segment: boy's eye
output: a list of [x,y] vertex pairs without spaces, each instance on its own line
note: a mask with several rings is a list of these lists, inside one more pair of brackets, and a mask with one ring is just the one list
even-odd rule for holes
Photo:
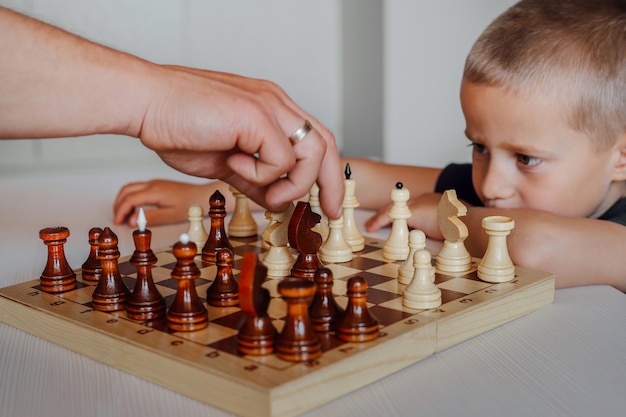
[[488,151],[487,147],[481,144],[472,142],[469,146],[473,147],[473,151],[479,154],[484,154],[488,153]]
[[525,166],[529,167],[534,166],[540,163],[542,159],[522,154],[518,154],[517,157],[518,162],[522,165]]

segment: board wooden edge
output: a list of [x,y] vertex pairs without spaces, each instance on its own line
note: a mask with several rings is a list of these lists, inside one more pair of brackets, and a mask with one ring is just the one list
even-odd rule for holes
[[[77,331],[75,323],[51,314],[46,314],[35,308],[0,294],[0,321],[21,330],[104,364],[118,369],[204,403],[213,405],[226,411],[244,416],[271,417],[270,394],[264,389],[242,384],[238,381],[212,375],[197,367],[158,354],[139,346],[126,342],[122,339],[114,341],[111,335],[83,326]],[[186,381],[183,387],[179,381]]]
[[[241,378],[230,378],[219,373],[208,372],[190,362],[166,356],[106,332],[72,321],[61,315],[50,314],[0,291],[0,321],[95,360],[202,402],[242,416],[290,417],[313,409],[402,369],[438,352],[537,309],[552,302],[554,298],[554,275],[524,269],[519,272],[533,277],[533,282],[494,300],[476,307],[472,314],[432,319],[432,323],[409,330],[401,330],[364,345],[350,344],[356,351],[330,366],[324,366],[323,362],[333,358],[319,358],[322,364],[318,370],[281,384],[266,385],[242,382]],[[330,351],[324,355],[339,355],[339,351]],[[393,333],[395,326],[383,329]]]

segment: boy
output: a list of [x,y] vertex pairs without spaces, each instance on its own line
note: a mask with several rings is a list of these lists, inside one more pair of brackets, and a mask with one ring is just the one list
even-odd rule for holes
[[[444,169],[401,166],[361,160],[350,160],[353,172],[359,172],[359,183],[368,184],[368,189],[384,190],[401,180],[412,194],[410,226],[423,230],[430,238],[441,239],[436,222],[437,205],[442,191],[452,187],[469,206],[467,216],[462,218],[470,230],[466,245],[472,256],[483,256],[488,238],[481,229],[481,218],[495,214],[513,217],[517,225],[507,241],[513,263],[556,273],[558,287],[606,283],[626,292],[626,170],[626,3],[618,0],[593,1],[575,0],[522,0],[494,21],[477,40],[467,59],[461,86],[461,102],[466,122],[466,134],[473,149],[471,166],[452,165]],[[362,208],[381,209],[367,224],[367,230],[375,230],[389,223],[385,208],[389,203],[388,193],[360,192],[357,196]],[[129,209],[129,193],[122,191],[116,203],[119,220]]]

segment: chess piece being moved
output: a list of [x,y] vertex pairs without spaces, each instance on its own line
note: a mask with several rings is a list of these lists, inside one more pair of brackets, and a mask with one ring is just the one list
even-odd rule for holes
[[432,268],[431,261],[431,253],[427,250],[423,249],[415,252],[413,258],[414,272],[413,279],[403,293],[403,305],[409,308],[416,309],[432,309],[442,305],[441,290],[432,282],[431,272]]
[[343,236],[347,244],[351,247],[353,252],[358,252],[363,250],[364,248],[365,239],[358,228],[355,217],[354,209],[360,206],[355,194],[356,188],[356,182],[351,177],[350,165],[346,163],[346,167],[344,172],[345,176],[344,185],[345,183],[345,191],[342,205],[343,209]]
[[506,239],[515,225],[514,219],[503,216],[489,216],[482,219],[482,226],[489,237],[487,249],[478,267],[477,275],[481,280],[493,283],[507,282],[513,280],[515,276],[515,269],[508,252]]
[[177,261],[171,275],[178,282],[177,291],[173,302],[166,314],[168,326],[171,330],[178,331],[196,331],[207,327],[209,323],[208,313],[197,293],[195,283],[195,279],[200,278],[200,272],[193,259],[197,253],[197,249],[194,243],[190,241],[188,235],[182,234],[179,241],[173,246],[173,253]]
[[248,355],[266,355],[274,352],[275,339],[277,334],[276,330],[267,314],[267,311],[271,298],[268,290],[262,287],[266,273],[266,268],[258,261],[256,253],[247,253],[243,255],[239,284],[240,306],[245,315],[245,320],[237,335],[238,352]]
[[235,205],[233,213],[228,225],[228,235],[235,237],[251,237],[257,235],[257,225],[251,213],[249,205],[249,201],[247,197],[232,186],[229,188],[235,199]]
[[188,217],[189,225],[187,233],[191,241],[195,243],[197,248],[198,252],[201,252],[208,238],[208,234],[205,229],[203,221],[204,219],[204,214],[202,206],[198,205],[191,205],[188,210]]
[[208,238],[202,250],[202,259],[203,261],[215,263],[216,250],[223,247],[232,250],[234,250],[227,236],[224,223],[226,215],[225,202],[224,196],[217,189],[210,198],[210,208],[208,214],[211,220],[211,225]]
[[338,218],[329,220],[329,226],[330,230],[327,240],[323,242],[319,249],[318,254],[319,257],[322,262],[331,263],[339,263],[348,262],[353,259],[353,251],[351,246],[345,241],[343,233],[343,215]]
[[464,242],[468,236],[468,230],[466,225],[458,218],[467,214],[467,208],[458,199],[455,190],[446,190],[441,197],[438,208],[437,217],[438,225],[444,239],[442,248],[436,258],[436,267],[440,272],[461,274],[471,270],[471,257],[465,246]]
[[102,274],[102,269],[100,261],[97,259],[98,251],[98,238],[102,232],[101,228],[95,227],[90,229],[88,236],[88,239],[90,247],[90,251],[88,257],[82,266],[82,279],[89,281],[98,281]]
[[314,281],[290,278],[286,278],[278,284],[278,291],[287,303],[287,313],[283,329],[276,339],[276,355],[283,360],[294,362],[302,362],[318,358],[322,353],[322,346],[321,341],[312,327],[308,311],[308,307],[316,291],[316,286]]
[[389,212],[389,216],[392,220],[391,232],[383,247],[383,257],[385,261],[389,262],[401,260],[402,261],[407,258],[409,251],[408,238],[409,232],[407,219],[411,217],[411,213],[408,207],[408,201],[410,198],[409,190],[405,189],[402,183],[398,182],[391,193],[391,199],[393,203],[392,207]]
[[130,292],[122,280],[119,270],[118,260],[120,256],[117,237],[109,227],[103,229],[99,239],[98,257],[102,266],[102,275],[92,295],[93,307],[94,309],[107,312],[123,310],[130,296]]
[[295,261],[288,243],[288,228],[291,217],[295,208],[295,204],[291,203],[285,211],[281,213],[266,211],[265,216],[269,221],[269,225],[263,233],[262,238],[268,249],[262,259],[263,264],[266,266],[268,278],[282,278],[288,276]]
[[378,320],[369,312],[367,305],[367,282],[361,276],[353,277],[348,280],[347,288],[348,304],[343,315],[336,321],[336,335],[340,340],[348,342],[366,342],[376,339],[380,333]]
[[325,241],[328,237],[329,230],[328,223],[328,219],[323,212],[320,205],[319,196],[319,186],[315,182],[309,192],[309,203],[312,211],[320,216],[320,220],[318,224],[314,227],[314,231],[318,232],[322,237],[322,241]]
[[332,291],[334,281],[332,271],[327,268],[320,268],[315,275],[314,281],[317,287],[315,295],[309,307],[309,315],[314,330],[320,333],[334,331],[336,320],[343,314],[344,309],[337,304]]
[[321,235],[313,230],[316,224],[319,223],[320,217],[318,214],[312,212],[310,206],[307,202],[300,201],[297,204],[288,226],[288,240],[291,247],[297,251],[298,255],[291,271],[293,277],[303,278],[313,280],[317,270],[323,266],[318,257],[317,253],[322,243]]
[[40,230],[39,236],[47,247],[47,262],[40,278],[40,283],[42,291],[50,293],[59,293],[71,290],[77,287],[76,275],[69,265],[66,258],[64,250],[64,245],[70,234],[68,227],[51,227]]
[[217,270],[215,278],[207,290],[206,296],[208,305],[220,307],[234,306],[239,304],[239,287],[237,282],[233,275],[233,252],[227,248],[219,248],[216,253],[216,262]]
[[[413,278],[414,270],[413,262],[414,263],[413,257],[416,252],[425,248],[426,244],[426,237],[424,232],[417,229],[409,231],[409,248],[410,250],[406,260],[398,269],[398,282],[401,284],[408,285]],[[434,268],[432,272],[434,273]]]
[[152,234],[150,230],[146,228],[147,222],[143,209],[140,209],[137,221],[138,225],[138,229],[133,232],[133,238],[135,245],[135,250],[129,262],[137,268],[137,277],[135,285],[126,306],[128,317],[135,320],[153,320],[165,316],[166,310],[166,304],[162,296],[154,283],[151,270],[152,266],[157,262],[157,258],[151,248],[151,240]]

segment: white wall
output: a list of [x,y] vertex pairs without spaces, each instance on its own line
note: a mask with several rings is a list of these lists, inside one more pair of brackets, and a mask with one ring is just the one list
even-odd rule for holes
[[469,161],[469,152],[464,134],[465,125],[459,102],[459,87],[465,58],[474,41],[490,21],[513,4],[515,0],[443,0],[437,1],[385,0],[384,7],[385,47],[384,66],[384,160],[396,163],[440,167],[452,161]]
[[[303,107],[334,131],[340,146],[349,155],[381,158],[389,162],[441,167],[451,161],[470,160],[463,133],[464,123],[459,103],[458,90],[465,57],[476,37],[493,18],[512,4],[514,0],[443,0],[436,2],[421,0],[231,0],[0,0],[0,4],[15,8],[94,40],[161,63],[172,63],[221,70],[276,81]],[[116,169],[144,164],[171,172],[136,140],[123,137],[103,137],[37,141],[0,141],[0,175],[48,172],[52,170],[88,170],[104,160]],[[342,48],[362,48],[358,51],[343,51]],[[358,32],[364,41],[358,43]]]
[[[340,3],[332,0],[279,0],[265,1],[243,0],[0,0],[1,4],[41,19],[93,40],[159,63],[172,63],[237,73],[251,77],[270,79],[280,84],[295,101],[334,131],[340,141],[341,126]],[[113,164],[112,169],[121,169],[129,165],[163,165],[153,153],[145,149],[134,138],[100,137],[37,141],[0,141],[0,175],[74,169],[91,169],[103,160]]]

